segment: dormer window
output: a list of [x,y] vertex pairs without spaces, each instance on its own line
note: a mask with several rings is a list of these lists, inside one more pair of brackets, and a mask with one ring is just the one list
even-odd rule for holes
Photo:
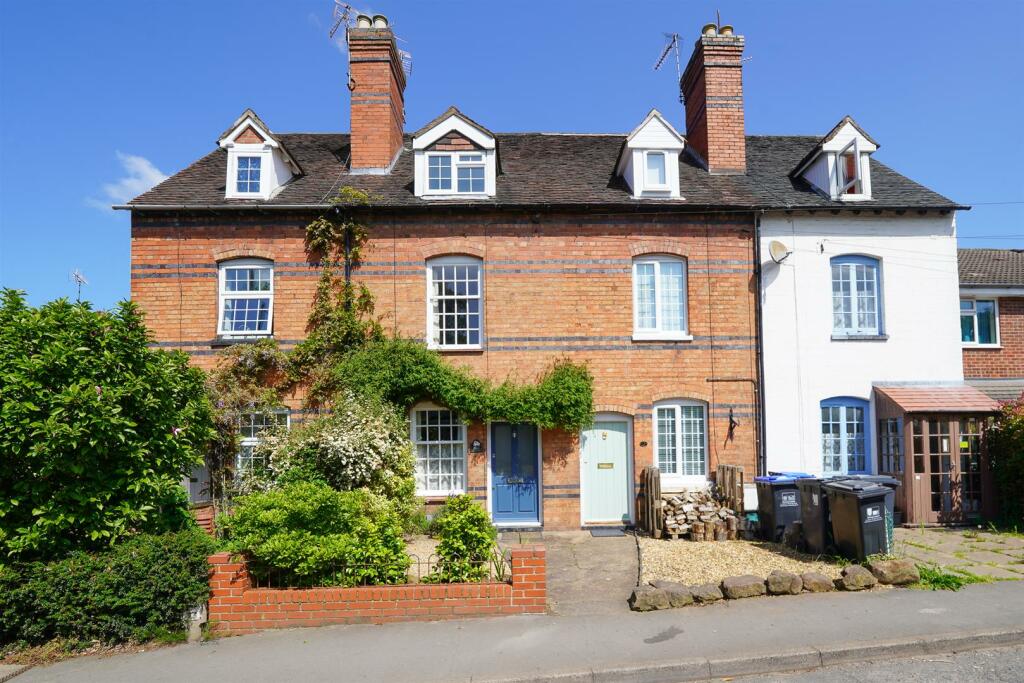
[[808,183],[819,193],[834,201],[862,201],[871,200],[870,155],[878,149],[878,144],[869,136],[849,117],[844,117],[804,158],[789,175],[794,178],[799,178]]
[[617,165],[617,173],[629,186],[632,196],[637,199],[682,199],[679,184],[679,156],[685,145],[683,137],[655,110],[651,110],[642,123],[628,135]]
[[416,196],[426,199],[488,198],[496,195],[497,149],[493,134],[466,117],[454,107],[413,135],[414,166],[415,174],[414,188]]
[[239,156],[237,160],[237,183],[236,187],[238,193],[260,193],[260,176],[262,159],[258,156]]
[[225,185],[225,199],[268,199],[296,175],[301,175],[302,170],[283,145],[252,110],[246,110],[222,136],[218,143],[227,153],[227,173]]

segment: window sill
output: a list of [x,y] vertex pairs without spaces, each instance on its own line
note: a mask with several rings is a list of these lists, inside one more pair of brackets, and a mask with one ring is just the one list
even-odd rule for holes
[[885,341],[889,339],[889,335],[885,334],[875,335],[868,334],[860,335],[838,335],[834,334],[830,337],[832,341]]
[[686,333],[673,333],[651,332],[635,332],[632,336],[632,341],[675,341],[686,342],[693,341],[693,336]]
[[700,488],[705,488],[709,485],[709,481],[707,477],[703,475],[690,476],[668,475],[662,474],[661,479],[663,492],[672,493],[678,493],[689,489]]
[[985,344],[967,343],[963,343],[961,347],[965,349],[988,350],[1000,350],[1004,347],[1000,344]]
[[441,353],[480,352],[484,350],[484,345],[480,344],[476,345],[466,345],[452,346],[428,344],[428,349]]
[[230,336],[218,335],[215,339],[211,341],[211,346],[217,346],[221,347],[239,344],[251,344],[266,339],[273,339],[273,334],[261,334],[257,335],[244,335]]
[[425,502],[432,503],[442,503],[452,496],[460,496],[465,494],[465,491],[457,490],[448,492],[426,491],[416,491],[415,495],[418,497],[423,498]]
[[494,195],[490,195],[485,192],[481,193],[468,193],[446,192],[436,193],[438,192],[431,192],[422,194],[422,198],[428,200],[453,200],[462,199],[490,199]]

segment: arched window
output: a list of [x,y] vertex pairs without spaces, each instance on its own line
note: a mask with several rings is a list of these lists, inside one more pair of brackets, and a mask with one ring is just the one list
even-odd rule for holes
[[218,335],[228,337],[266,336],[272,334],[273,298],[273,262],[262,259],[237,259],[223,262],[219,266],[219,294]]
[[658,467],[666,484],[670,487],[704,483],[707,477],[707,404],[701,401],[675,399],[655,403],[653,420],[655,463]]
[[876,336],[883,334],[882,298],[880,264],[878,259],[857,255],[844,255],[831,258],[833,335],[841,337]]
[[850,397],[836,397],[821,401],[822,469],[824,475],[867,473],[869,469],[871,440],[868,431],[868,418],[869,404],[867,400]]
[[646,340],[677,339],[688,339],[687,298],[687,266],[684,258],[666,255],[646,255],[635,258],[633,264],[634,312],[634,339]]
[[455,412],[432,404],[419,404],[410,413],[410,435],[415,447],[416,469],[415,476],[418,496],[446,496],[464,493],[466,489],[466,426]]
[[427,338],[429,346],[440,349],[477,349],[482,347],[483,329],[483,272],[481,259],[467,256],[447,256],[430,259],[427,263],[427,296],[428,304],[427,327]]

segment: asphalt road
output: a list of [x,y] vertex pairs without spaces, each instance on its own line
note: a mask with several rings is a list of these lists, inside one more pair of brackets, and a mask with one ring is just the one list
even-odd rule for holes
[[982,650],[953,654],[848,664],[817,669],[812,671],[765,675],[735,679],[747,683],[804,683],[851,683],[855,682],[874,683],[907,683],[943,681],[955,681],[959,683],[990,682],[1018,683],[1024,680],[1024,646],[1008,648]]

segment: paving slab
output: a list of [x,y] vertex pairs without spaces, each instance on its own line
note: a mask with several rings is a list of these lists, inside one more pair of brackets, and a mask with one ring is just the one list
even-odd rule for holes
[[1019,580],[1024,579],[1024,574],[1014,572],[1003,567],[986,565],[972,564],[967,566],[957,567],[976,575],[999,580]]
[[987,551],[974,551],[970,552],[963,552],[961,555],[964,560],[973,564],[997,564],[1008,563],[1011,558],[1006,554]]

